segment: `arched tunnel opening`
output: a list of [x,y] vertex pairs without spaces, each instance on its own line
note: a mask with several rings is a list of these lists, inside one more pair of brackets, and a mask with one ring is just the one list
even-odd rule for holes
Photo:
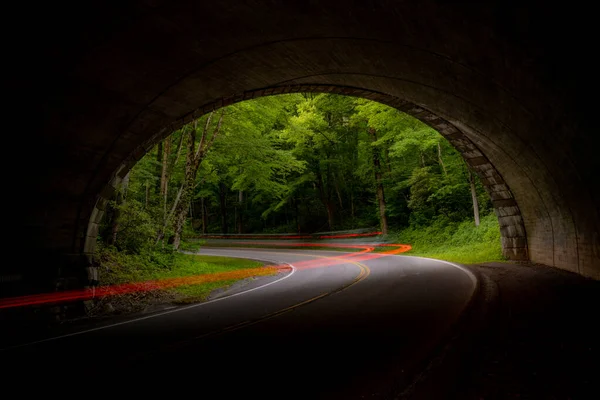
[[[482,163],[470,166],[446,138],[426,124],[395,108],[361,97],[334,94],[348,88],[328,88],[328,91],[274,95],[242,101],[210,112],[157,141],[147,153],[121,178],[112,182],[113,196],[99,200],[94,214],[103,218],[91,220],[88,226],[88,247],[95,280],[106,286],[112,268],[112,252],[135,254],[189,250],[200,239],[202,248],[216,245],[289,247],[298,249],[312,247],[370,250],[385,250],[390,254],[411,251],[410,255],[436,254],[432,244],[443,253],[445,247],[452,247],[456,253],[471,254],[478,251],[486,254],[449,261],[489,262],[512,257],[522,262],[524,257],[515,257],[513,247],[502,255],[501,234],[496,213],[507,215],[506,208],[496,209],[485,187],[474,175]],[[412,105],[411,112],[420,112],[422,119],[445,129],[447,125]],[[474,153],[475,147],[461,138],[460,147]],[[418,243],[398,231],[410,228]],[[153,268],[177,268],[177,261]],[[115,275],[111,283],[131,283]],[[445,232],[461,231],[463,240]],[[486,164],[486,177],[493,173]],[[435,229],[430,233],[422,233],[422,229]]]
[[[508,259],[522,263],[509,271],[544,282],[544,273],[534,274],[532,268],[539,265],[567,282],[576,276],[600,280],[600,219],[596,123],[592,100],[594,72],[590,63],[579,62],[591,45],[592,24],[577,10],[549,5],[524,4],[516,8],[500,2],[448,4],[432,0],[410,4],[382,1],[360,4],[292,4],[276,1],[264,4],[225,1],[216,3],[141,1],[125,5],[81,5],[85,18],[68,18],[69,5],[42,5],[30,22],[34,35],[17,38],[6,32],[7,48],[18,62],[9,64],[7,94],[12,101],[8,150],[25,148],[26,158],[8,178],[8,184],[18,195],[7,214],[6,227],[11,236],[10,252],[22,256],[2,266],[0,284],[1,298],[57,290],[57,278],[73,278],[74,286],[82,286],[95,251],[98,229],[110,198],[133,165],[160,141],[185,124],[222,107],[255,98],[290,93],[331,93],[364,98],[391,106],[422,121],[448,139],[478,175],[490,197],[500,225],[503,253]],[[561,309],[565,321],[581,327],[584,319],[575,320],[589,304],[587,297],[551,284],[545,293],[553,302],[563,292],[571,310],[582,309],[572,315]],[[543,332],[527,324],[527,316],[520,321],[524,332]],[[579,21],[568,29],[556,29],[566,21]],[[530,306],[537,297],[520,294]],[[583,365],[590,365],[591,346]],[[522,304],[513,300],[511,312]],[[540,327],[553,328],[542,320]]]
[[[68,210],[74,216],[68,221],[61,221],[63,236],[44,231],[44,247],[61,238],[58,255],[59,263],[82,271],[82,265],[89,264],[94,252],[98,225],[102,218],[104,210],[120,181],[137,161],[160,140],[188,122],[218,108],[253,98],[287,93],[308,92],[344,94],[372,100],[391,106],[416,118],[437,130],[460,152],[468,164],[478,175],[490,196],[501,226],[503,254],[510,260],[527,261],[557,267],[592,277],[597,277],[593,264],[596,248],[595,233],[581,234],[581,230],[590,225],[595,213],[587,214],[580,226],[576,224],[574,206],[570,206],[564,196],[558,196],[557,176],[550,173],[551,167],[540,160],[537,150],[520,139],[510,137],[510,130],[495,117],[488,121],[483,120],[484,111],[467,101],[465,106],[485,128],[499,131],[499,138],[487,131],[481,131],[451,115],[443,117],[427,108],[427,103],[416,104],[404,98],[373,90],[387,88],[394,80],[387,77],[368,75],[368,80],[377,82],[368,89],[330,84],[305,84],[286,82],[280,85],[263,89],[249,90],[214,101],[188,112],[182,117],[159,129],[145,132],[146,136],[142,143],[137,143],[121,163],[110,153],[103,154],[102,170],[96,170],[85,185],[84,200]],[[364,74],[324,74],[327,81],[347,82],[365,79]],[[131,123],[129,131],[136,131],[138,124],[146,124],[156,112],[145,110]],[[122,140],[131,147],[130,132],[116,138],[111,146],[113,153]],[[431,96],[431,88],[420,87],[419,95]],[[453,94],[443,93],[441,97],[449,97],[458,103],[462,100]],[[62,218],[64,214],[59,213],[44,218]],[[586,196],[577,195],[577,202],[586,201]],[[159,98],[156,102],[167,101],[169,94],[164,94],[165,99]],[[103,176],[108,183],[104,185],[98,176]],[[54,225],[44,224],[43,231]],[[184,86],[176,90],[190,91]],[[309,77],[313,81],[322,78]],[[587,239],[593,240],[588,247]],[[113,169],[107,165],[109,159]],[[67,206],[61,201],[61,207]],[[591,258],[586,256],[591,251]]]
[[[319,91],[314,93],[337,94],[341,93],[350,94],[354,97],[375,100],[381,104],[386,104],[407,115],[415,117],[438,132],[443,131],[443,137],[447,139],[452,146],[456,148],[465,160],[468,166],[480,176],[482,184],[487,193],[491,196],[491,203],[500,222],[503,254],[506,259],[517,261],[528,261],[525,230],[520,212],[513,195],[502,179],[499,173],[467,137],[446,121],[415,105],[377,93],[342,87],[321,87],[317,88],[313,85],[307,89]],[[119,167],[119,171],[101,193],[113,193],[110,197],[99,197],[86,229],[87,234],[84,248],[88,257],[92,259],[97,239],[97,234],[106,208],[109,201],[114,199],[114,193],[119,190],[120,181],[129,174],[132,164],[125,164]],[[320,216],[326,223],[319,223],[319,229],[315,226],[307,231],[295,233],[312,233],[321,230],[333,229],[332,223],[327,224],[327,216]],[[284,93],[305,93],[307,87],[303,86],[284,88]],[[221,223],[221,234],[234,233],[227,231],[227,223]],[[159,135],[151,145],[154,150],[157,143],[165,139]],[[371,222],[370,226],[377,230],[381,229],[380,223]],[[248,94],[248,98],[259,98],[258,94]],[[360,228],[367,228],[367,226],[352,226],[353,229]],[[444,167],[440,152],[438,160]],[[162,162],[163,154],[155,156]],[[338,188],[339,203],[343,202]],[[268,96],[276,96],[277,92],[268,94]],[[179,154],[181,143],[175,151]],[[178,141],[184,142],[185,138],[180,137]],[[301,227],[289,230],[288,234]],[[388,168],[391,174],[391,168],[388,161]],[[243,99],[243,95],[236,98]],[[355,195],[364,195],[362,192]],[[111,235],[105,232],[104,236]],[[226,107],[227,103],[221,106]],[[353,167],[358,168],[358,164]],[[206,175],[202,180],[206,180]]]
[[[101,208],[120,178],[160,138],[194,118],[219,107],[245,99],[295,91],[325,91],[371,98],[409,113],[436,128],[453,143],[476,170],[493,197],[503,231],[503,248],[509,257],[560,268],[598,279],[600,256],[597,187],[593,184],[597,165],[592,150],[594,146],[580,99],[572,94],[579,86],[552,79],[549,69],[566,70],[571,64],[546,56],[551,41],[538,36],[525,44],[509,34],[502,17],[521,27],[526,19],[549,35],[548,21],[524,8],[501,12],[492,5],[469,6],[480,18],[467,25],[458,23],[469,14],[434,3],[427,6],[358,6],[364,13],[324,6],[316,19],[290,5],[273,7],[268,13],[243,6],[247,14],[232,28],[217,39],[213,31],[229,13],[196,5],[139,5],[122,11],[122,19],[111,18],[109,7],[87,20],[84,30],[96,33],[86,38],[71,38],[67,30],[56,30],[38,44],[48,63],[47,74],[32,74],[24,87],[35,84],[40,96],[38,112],[30,111],[39,121],[32,158],[42,171],[22,179],[23,200],[17,203],[21,212],[13,212],[15,231],[28,236],[27,253],[37,253],[19,265],[7,266],[2,282],[17,282],[24,276],[49,276],[72,261],[79,263],[92,252],[94,228],[101,217]],[[54,259],[54,267],[40,269],[34,258]],[[202,28],[193,23],[193,15],[212,15]],[[378,23],[352,23],[362,18]],[[363,31],[366,25],[380,28]],[[106,17],[115,24],[102,24]],[[411,20],[398,15],[415,15]],[[253,36],[241,32],[262,32]],[[201,46],[195,38],[205,38]]]
[[[186,19],[176,22],[185,34],[156,24],[156,8],[124,25],[119,35],[94,38],[103,46],[73,48],[78,42],[65,40],[60,46],[72,50],[77,63],[65,58],[48,58],[61,79],[31,79],[45,89],[43,107],[33,159],[45,168],[23,188],[23,211],[14,225],[29,237],[27,249],[67,263],[66,259],[80,259],[91,252],[95,224],[114,184],[155,142],[189,120],[221,106],[254,97],[296,91],[325,91],[363,96],[394,106],[427,122],[453,142],[476,169],[493,196],[503,231],[503,247],[509,257],[557,267],[597,279],[599,254],[598,211],[594,180],[593,138],[581,122],[571,123],[583,110],[574,106],[575,97],[558,97],[567,89],[545,79],[544,64],[518,64],[524,54],[512,37],[492,36],[485,31],[497,22],[492,15],[467,27],[447,22],[460,16],[438,10],[429,14],[418,7],[411,12],[437,24],[438,30],[425,29],[419,19],[386,25],[404,29],[403,34],[381,30],[360,34],[360,24],[340,24],[347,18],[357,18],[335,11],[329,16],[340,23],[321,24],[319,19],[307,24],[296,19],[297,13],[282,8],[280,21],[288,21],[294,35],[280,36],[281,22],[272,25],[272,32],[255,39],[235,34],[253,26],[270,26],[265,20],[257,25],[250,23],[267,17],[253,11],[236,30],[227,32],[228,45],[218,47],[200,46],[193,39],[207,33]],[[391,16],[377,8],[365,14],[391,22]],[[186,8],[167,8],[174,14],[165,14],[158,19],[182,17]],[[477,31],[487,39],[485,48],[477,41],[459,39],[473,36]],[[20,279],[21,271],[6,271],[4,281]],[[12,267],[37,274],[48,272],[32,267]],[[101,33],[110,28],[91,24]],[[151,48],[143,47],[147,40],[154,44]],[[144,65],[145,75],[135,73]],[[47,43],[49,51],[59,45]],[[516,50],[506,50],[512,42]]]

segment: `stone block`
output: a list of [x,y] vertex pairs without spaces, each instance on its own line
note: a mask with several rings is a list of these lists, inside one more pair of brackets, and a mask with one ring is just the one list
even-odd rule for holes
[[488,189],[488,192],[493,202],[497,200],[506,199],[512,199],[513,197],[512,193],[509,191],[492,191]]
[[527,246],[527,239],[524,237],[514,237],[510,238],[506,237],[502,237],[501,239],[502,247],[505,248],[526,248]]
[[473,166],[477,166],[485,164],[490,164],[489,160],[485,157],[481,156],[480,157],[476,157],[468,159],[466,159],[466,161],[469,165]]
[[527,248],[517,247],[519,248],[503,248],[503,255],[509,259],[515,261],[528,261],[529,257],[528,256],[528,252]]
[[511,215],[509,216],[499,216],[498,219],[500,227],[508,226],[513,225],[522,225],[522,219],[520,215]]
[[509,225],[507,226],[502,226],[501,225],[500,230],[502,237],[508,238],[521,237],[525,237],[525,231],[523,226],[517,225]]
[[522,223],[522,220],[519,208],[515,205],[516,206],[499,207],[495,207],[496,214],[498,217],[517,216],[518,216],[519,219],[519,223]]
[[87,229],[86,236],[97,237],[97,236],[99,229],[99,224],[95,223],[96,222],[91,222],[90,224],[89,222]]

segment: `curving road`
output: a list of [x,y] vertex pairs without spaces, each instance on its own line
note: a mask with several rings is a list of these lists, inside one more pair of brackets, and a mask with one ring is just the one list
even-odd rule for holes
[[63,332],[58,338],[39,338],[33,343],[23,343],[0,351],[3,381],[26,391],[59,387],[70,393],[113,395],[128,393],[139,395],[191,395],[195,398],[218,399],[382,399],[393,398],[406,386],[425,358],[457,319],[473,294],[477,283],[474,276],[459,266],[441,261],[405,256],[390,256],[322,251],[202,248],[201,253],[258,259],[293,266],[287,272],[232,289],[209,302],[176,308],[141,317]]

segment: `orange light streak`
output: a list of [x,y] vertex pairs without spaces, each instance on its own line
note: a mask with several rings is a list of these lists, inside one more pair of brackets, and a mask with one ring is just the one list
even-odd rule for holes
[[[288,264],[239,270],[210,274],[203,274],[199,275],[116,285],[82,289],[70,290],[0,299],[0,309],[37,305],[89,300],[96,297],[114,296],[114,295],[174,288],[179,286],[246,278],[252,276],[259,276],[272,274],[277,270],[291,269]],[[327,267],[344,263],[344,260],[361,261],[379,258],[405,252],[411,249],[411,245],[401,244],[381,244],[359,245],[311,243],[269,243],[269,246],[343,248],[363,249],[355,253],[340,255],[339,257],[302,261],[295,263],[294,267],[298,270]],[[371,253],[375,248],[380,246],[395,247],[395,249],[378,253]],[[238,242],[244,244],[258,244],[255,242]]]

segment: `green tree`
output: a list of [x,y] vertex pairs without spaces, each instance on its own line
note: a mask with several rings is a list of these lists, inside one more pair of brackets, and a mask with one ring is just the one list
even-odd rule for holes
[[170,242],[177,248],[185,230],[205,232],[310,232],[339,229],[369,228],[379,225],[383,231],[430,225],[436,221],[460,222],[491,210],[491,203],[480,182],[469,170],[461,157],[444,138],[429,126],[393,108],[367,100],[331,94],[293,94],[268,97],[238,103],[188,124],[160,143],[131,170],[126,199],[122,194],[109,204],[107,223],[100,234],[105,240],[123,248],[140,249],[144,248],[128,236],[130,221],[136,221],[143,232],[155,231],[152,241],[138,232],[136,240],[156,244]]

